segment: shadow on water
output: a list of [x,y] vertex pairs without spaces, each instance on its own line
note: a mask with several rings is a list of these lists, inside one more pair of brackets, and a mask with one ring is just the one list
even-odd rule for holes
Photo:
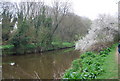
[[[2,58],[3,64],[3,78],[6,79],[53,79],[60,78],[62,76],[66,69],[68,69],[70,67],[71,63],[74,59],[79,58],[79,54],[78,51],[74,51],[74,49],[66,49],[62,50],[59,50],[48,52],[43,53],[39,54],[34,54],[19,56],[12,56],[4,57]],[[10,65],[10,63],[15,63],[15,65]]]

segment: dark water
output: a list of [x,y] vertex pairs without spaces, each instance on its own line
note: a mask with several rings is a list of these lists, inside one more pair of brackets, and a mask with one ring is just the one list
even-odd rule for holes
[[[65,70],[69,68],[73,60],[79,58],[79,53],[73,49],[68,49],[64,50],[60,50],[49,52],[38,54],[33,54],[18,56],[14,56],[4,57],[2,58],[3,66],[2,70],[3,72],[2,77],[5,79],[53,79],[60,78],[63,74],[65,71]],[[10,63],[15,63],[15,65],[11,66]]]

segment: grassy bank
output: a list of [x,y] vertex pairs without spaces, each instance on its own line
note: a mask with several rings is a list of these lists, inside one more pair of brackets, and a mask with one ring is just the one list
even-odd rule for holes
[[[41,44],[37,44],[36,46],[35,44],[28,44],[28,45],[24,46],[24,48],[17,48],[17,49],[14,47],[14,45],[2,45],[2,46],[0,46],[0,49],[2,49],[3,50],[3,54],[12,54],[15,53],[15,51],[17,50],[17,54],[21,53],[20,54],[24,54],[24,53],[44,52],[44,51],[50,51],[50,50],[62,49],[62,48],[69,48],[69,47],[73,47],[74,46],[74,43],[71,43],[71,42],[52,42],[52,44],[51,47],[45,46]],[[16,49],[16,50],[15,49]]]
[[113,79],[117,78],[118,73],[116,72],[118,72],[117,68],[117,64],[115,58],[115,51],[116,45],[114,45],[110,48],[104,49],[105,50],[101,51],[98,53],[97,54],[93,52],[87,52],[81,55],[80,58],[80,59],[75,60],[72,62],[72,66],[67,70],[66,71],[63,76],[62,78],[65,79]]
[[117,79],[118,77],[118,65],[116,61],[117,61],[116,57],[117,58],[115,54],[116,54],[116,49],[117,45],[115,45],[112,49],[111,53],[109,54],[105,60],[104,64],[102,65],[104,66],[102,66],[105,71],[102,75],[98,76],[97,79]]

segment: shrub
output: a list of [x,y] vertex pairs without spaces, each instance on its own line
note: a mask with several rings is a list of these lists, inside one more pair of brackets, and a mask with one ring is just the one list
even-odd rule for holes
[[72,63],[72,65],[70,69],[66,70],[66,71],[63,76],[63,79],[95,79],[96,77],[104,72],[105,72],[103,68],[102,67],[103,63],[104,65],[104,61],[108,54],[111,52],[111,48],[108,48],[104,50],[99,52],[99,54],[95,54],[92,52],[87,52],[81,55],[80,58],[81,59],[74,60]]

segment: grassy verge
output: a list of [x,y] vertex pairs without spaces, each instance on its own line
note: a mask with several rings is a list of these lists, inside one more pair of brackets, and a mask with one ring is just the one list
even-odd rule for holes
[[[74,46],[74,43],[66,42],[52,42],[52,45],[57,48],[68,47]],[[1,44],[0,49],[9,49],[14,47],[14,45],[2,45]],[[38,46],[40,45],[38,45],[36,46],[32,44],[29,44],[25,46],[28,48],[34,48]]]
[[103,65],[104,66],[102,66],[105,71],[102,75],[98,76],[97,79],[117,79],[118,77],[118,65],[116,61],[118,61],[114,58],[116,58],[115,55],[116,57],[115,53],[116,55],[116,50],[115,46],[116,48],[116,44],[112,49],[111,53],[107,56]]
[[[25,51],[26,54],[27,52],[32,53],[30,52],[34,53],[34,50],[37,49],[38,51],[42,49],[42,51],[55,50],[57,49],[70,47],[74,46],[74,43],[68,42],[52,42],[52,44],[49,48],[49,46],[45,46],[44,48],[44,44],[42,47],[42,44],[36,44],[38,45],[33,44],[29,44],[25,46],[23,47],[25,48],[20,47],[22,48],[16,48],[18,49],[17,52],[17,53],[21,53],[23,50],[23,55]],[[13,48],[15,48],[14,45],[1,45],[0,48],[1,49],[3,50],[3,54],[5,54],[9,55],[14,53],[16,53],[12,51],[14,51]]]
[[112,79],[117,78],[118,73],[116,72],[118,72],[117,68],[117,64],[115,58],[115,46],[117,45],[114,45],[110,48],[108,48],[96,54],[92,52],[87,52],[81,55],[80,58],[81,59],[74,60],[72,63],[71,69],[70,67],[68,70],[67,69],[63,76],[63,79]]
[[[119,59],[119,62],[118,62],[118,78],[120,79],[120,59]],[[119,57],[120,58],[120,57]]]

